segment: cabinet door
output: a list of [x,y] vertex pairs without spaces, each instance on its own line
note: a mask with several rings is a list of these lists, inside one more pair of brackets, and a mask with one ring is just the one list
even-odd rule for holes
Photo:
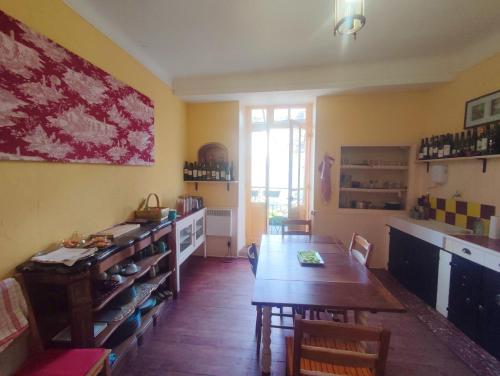
[[409,245],[407,239],[407,235],[397,229],[391,228],[390,231],[389,258],[388,268],[390,273],[400,282],[405,285],[407,284],[407,277],[405,273],[407,272],[408,264]]
[[194,247],[194,243],[193,232],[194,225],[193,221],[186,221],[186,223],[183,223],[177,226],[177,245],[179,253],[179,262],[182,263],[190,254]]
[[451,264],[450,287],[448,319],[452,322],[473,340],[478,341],[479,337],[478,318],[480,298],[481,286],[482,267],[457,255],[453,255]]
[[409,263],[411,270],[412,281],[411,282],[412,291],[429,305],[435,308],[436,302],[438,277],[439,263],[439,248],[429,243],[416,238],[412,237],[412,246]]
[[500,359],[500,273],[494,271],[487,268],[483,268],[482,281],[482,295],[479,307],[480,342],[483,347],[498,359]]
[[194,220],[194,225],[195,233],[194,231],[195,239],[195,248],[199,248],[197,247],[202,244],[205,239],[205,216],[203,212],[201,215]]

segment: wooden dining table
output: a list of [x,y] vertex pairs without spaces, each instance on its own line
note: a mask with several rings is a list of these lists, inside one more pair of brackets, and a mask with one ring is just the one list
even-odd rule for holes
[[[341,242],[334,238],[329,237],[317,238],[306,236],[263,235],[260,246],[257,270],[252,300],[252,304],[262,308],[262,333],[261,362],[262,374],[269,374],[271,363],[271,313],[272,307],[292,306],[303,309],[322,311],[327,309],[350,310],[357,312],[405,312],[404,306],[389,292],[369,269],[362,265],[349,253]],[[313,250],[319,253],[324,262],[322,266],[302,266],[297,257],[297,251]],[[365,324],[365,315],[355,315],[360,324]]]

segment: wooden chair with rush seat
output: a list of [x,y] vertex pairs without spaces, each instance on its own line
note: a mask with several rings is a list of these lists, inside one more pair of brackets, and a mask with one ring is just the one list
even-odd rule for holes
[[[25,289],[23,279],[21,275],[17,275],[15,279],[20,286],[22,292],[21,296],[14,299],[25,299],[27,311],[26,315],[28,326],[23,332],[28,331],[28,344],[29,354],[19,369],[15,370],[14,375],[19,376],[95,376],[99,375],[110,376],[109,358],[110,350],[101,348],[73,349],[52,349],[44,350],[33,311]],[[2,292],[8,295],[5,282],[1,280],[2,284]],[[6,304],[11,307],[11,301]],[[11,342],[7,347],[13,344]],[[12,312],[10,314],[12,318]]]
[[[389,348],[390,332],[382,328],[370,327],[362,325],[353,325],[320,320],[303,320],[298,314],[295,319],[294,337],[286,337],[286,364],[287,376],[327,376],[332,375],[380,376],[384,375]],[[362,341],[377,344],[375,353],[366,353]]]

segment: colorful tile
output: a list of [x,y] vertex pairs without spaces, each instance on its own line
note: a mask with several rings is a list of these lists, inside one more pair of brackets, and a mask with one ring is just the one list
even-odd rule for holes
[[489,205],[481,205],[480,208],[480,218],[489,220],[491,216],[494,216],[495,214],[495,206]]
[[473,230],[474,223],[477,217],[467,216],[466,219],[467,217],[467,221],[466,228],[472,230]]
[[445,203],[445,208],[446,212],[456,213],[456,200],[454,199],[447,199]]
[[467,228],[467,216],[463,214],[456,214],[455,217],[455,226],[457,226],[463,228]]
[[437,207],[437,198],[435,197],[431,197],[429,198],[430,206],[432,209],[436,209]]
[[481,219],[483,223],[483,235],[488,236],[489,236],[489,233],[490,221],[491,220]]
[[430,208],[429,211],[429,218],[432,219],[436,219],[436,209],[434,208]]
[[451,225],[455,225],[456,217],[455,219],[456,215],[457,214],[447,211],[445,213],[445,221],[446,223]]
[[437,198],[436,207],[439,210],[445,210],[446,202],[446,200],[441,198]]
[[467,202],[463,201],[456,201],[456,213],[459,214],[467,215]]
[[480,216],[480,205],[479,203],[469,202],[467,204],[467,216],[479,218]]
[[443,210],[438,210],[440,209],[436,210],[436,220],[438,221],[445,222],[445,211]]

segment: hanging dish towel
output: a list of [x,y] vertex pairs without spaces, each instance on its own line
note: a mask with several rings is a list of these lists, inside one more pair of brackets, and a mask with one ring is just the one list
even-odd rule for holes
[[325,202],[329,202],[331,198],[331,168],[333,164],[334,159],[326,153],[319,167],[320,176],[321,194],[322,197]]
[[20,335],[28,328],[27,311],[27,304],[20,285],[14,278],[9,278],[1,281],[0,282],[0,352],[4,350],[12,341]]

